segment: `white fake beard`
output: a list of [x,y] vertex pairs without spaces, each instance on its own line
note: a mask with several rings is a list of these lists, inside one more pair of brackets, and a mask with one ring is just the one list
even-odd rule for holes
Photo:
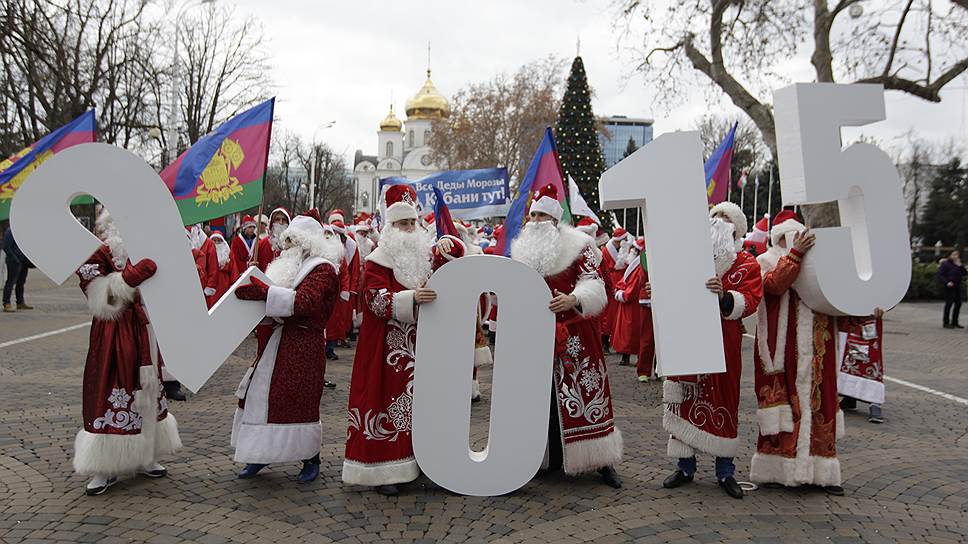
[[288,249],[283,250],[280,255],[271,262],[266,270],[266,274],[273,283],[278,286],[288,288],[293,288],[294,281],[305,259],[303,249],[297,245]]
[[717,277],[722,277],[734,263],[737,251],[736,246],[736,242],[734,238],[735,226],[718,218],[714,218],[710,220],[710,232],[712,241],[713,255],[716,273]]
[[431,252],[428,243],[428,235],[419,229],[412,232],[405,232],[391,225],[385,228],[381,237],[381,247],[387,252],[393,265],[393,275],[401,284],[409,289],[415,289],[422,286],[430,276],[432,272]]
[[224,242],[219,243],[215,242],[216,253],[218,264],[220,269],[224,267],[229,262],[230,254],[230,248],[228,244]]
[[281,234],[288,228],[288,224],[274,223],[272,226],[269,234],[270,244],[274,251],[281,251],[282,247]]
[[520,233],[511,243],[511,257],[529,266],[543,276],[547,276],[557,263],[561,247],[561,237],[559,229],[550,221],[535,222],[531,221],[523,226]]
[[345,250],[338,236],[328,238],[324,236],[319,244],[313,249],[312,254],[320,257],[328,261],[336,267],[338,273],[343,259],[345,255]]
[[116,227],[111,223],[101,232],[101,239],[108,248],[111,254],[113,262],[116,268],[122,269],[127,265],[128,257],[124,243]]

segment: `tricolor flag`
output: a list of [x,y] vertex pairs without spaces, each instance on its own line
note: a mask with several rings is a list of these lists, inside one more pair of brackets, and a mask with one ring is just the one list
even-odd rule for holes
[[433,211],[435,219],[436,233],[438,239],[446,235],[452,236],[460,240],[460,235],[455,226],[447,205],[444,199],[442,190],[435,185],[431,187],[435,196]]
[[738,123],[734,123],[728,134],[704,165],[708,204],[714,205],[726,200],[730,178],[730,172],[735,134]]
[[[17,190],[37,167],[55,153],[72,146],[95,141],[96,122],[95,110],[91,109],[67,124],[57,129],[28,147],[0,163],[0,221],[8,218],[12,200]],[[81,197],[73,203],[91,202],[90,197]]]
[[174,197],[185,225],[197,223],[258,206],[261,201],[266,170],[274,107],[274,97],[232,118],[198,141],[161,172],[161,176]]
[[568,202],[564,176],[560,163],[552,130],[548,127],[527,171],[518,188],[517,195],[511,205],[505,220],[505,228],[497,241],[499,254],[510,256],[510,249],[511,243],[518,234],[528,218],[528,212],[532,199],[534,191],[549,184],[555,185],[559,197],[559,201],[564,211],[561,222],[572,223],[570,208]]

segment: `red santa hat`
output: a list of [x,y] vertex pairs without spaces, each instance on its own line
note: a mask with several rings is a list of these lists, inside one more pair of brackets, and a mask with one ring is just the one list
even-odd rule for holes
[[624,240],[628,235],[627,231],[621,227],[616,227],[613,231],[612,239],[619,240]]
[[429,212],[421,218],[424,225],[428,226],[435,223],[435,215],[433,212]]
[[390,186],[386,191],[385,197],[386,205],[386,214],[387,224],[391,224],[399,220],[412,219],[417,219],[417,211],[416,207],[417,195],[415,190],[412,186],[404,184]]
[[371,218],[370,214],[364,211],[361,211],[356,214],[354,218],[354,223],[358,225],[363,224],[367,224]]
[[599,227],[597,230],[595,237],[596,243],[599,246],[606,244],[609,240],[608,234],[604,229]]
[[552,184],[547,184],[538,190],[530,207],[529,213],[542,212],[552,217],[559,222],[563,214],[563,210],[558,200],[558,192],[556,187]]
[[334,209],[328,214],[327,222],[331,224],[338,222],[342,224],[345,220],[344,218],[344,214],[343,210],[339,209]]
[[734,203],[728,201],[724,201],[717,204],[709,210],[709,217],[712,217],[718,213],[724,213],[735,227],[734,234],[735,239],[742,239],[747,235],[748,228],[746,216],[740,207]]
[[754,224],[752,229],[747,236],[747,240],[748,240],[754,243],[765,243],[769,235],[769,214],[765,214],[762,218]]
[[221,240],[223,243],[226,242],[224,236],[221,232],[217,230],[213,230],[211,235],[209,237],[214,243],[216,238]]
[[645,247],[645,239],[643,238],[637,238],[633,243],[633,247],[635,247],[640,253],[644,251]]
[[245,215],[242,220],[242,228],[243,230],[249,227],[256,227],[256,223],[254,218],[250,215]]
[[314,219],[322,225],[323,222],[319,213],[318,209],[313,208],[299,215],[302,216],[309,217]]
[[777,245],[780,239],[791,233],[803,232],[806,228],[804,224],[800,222],[795,212],[791,210],[781,210],[774,219],[773,226],[770,232],[770,238],[773,245]]
[[599,228],[598,224],[590,217],[585,216],[581,218],[577,223],[576,228],[580,231],[590,236],[595,237],[597,232]]
[[262,214],[258,215],[255,218],[258,223],[261,223],[267,225],[269,224],[269,219],[266,215]]
[[291,223],[291,214],[286,208],[282,207],[278,207],[273,209],[269,216],[270,223],[274,217],[278,213],[284,215],[287,223]]
[[[330,219],[328,223],[335,231],[345,235],[346,232],[346,227],[342,220],[336,220]],[[332,215],[329,217],[333,217]]]

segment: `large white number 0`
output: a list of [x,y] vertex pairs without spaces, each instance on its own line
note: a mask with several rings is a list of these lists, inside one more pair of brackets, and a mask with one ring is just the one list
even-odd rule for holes
[[624,159],[604,173],[599,184],[602,206],[607,209],[624,208],[643,208],[648,273],[652,289],[656,351],[660,374],[668,376],[725,372],[725,361],[721,333],[720,315],[716,297],[704,287],[704,282],[715,275],[708,218],[700,139],[697,132],[683,132],[663,135]]
[[[196,269],[175,202],[159,176],[140,158],[128,151],[108,144],[95,143],[78,145],[60,152],[41,165],[17,191],[11,207],[11,222],[19,246],[35,265],[55,282],[62,283],[99,247],[100,241],[84,228],[70,212],[69,204],[76,195],[91,194],[107,207],[119,229],[132,263],[146,257],[155,260],[159,268],[156,275],[141,285],[140,290],[167,368],[189,389],[197,391],[264,316],[264,304],[237,300],[234,295],[235,285],[209,312],[206,307]],[[253,274],[269,282],[257,269],[251,268],[234,285],[247,282]]]
[[910,249],[901,183],[893,162],[883,151],[869,144],[859,143],[841,150],[840,126],[862,126],[885,118],[884,90],[881,85],[795,84],[776,91],[774,97],[781,185],[784,204],[797,205],[838,201],[841,227],[816,229],[816,246],[808,253],[795,286],[799,294],[811,308],[833,315],[870,315],[876,307],[890,309],[903,298],[911,278]]
[[[551,294],[544,280],[525,264],[495,256],[471,256],[453,261],[437,271],[427,284],[439,293],[436,302],[421,306],[418,324],[413,409],[413,447],[420,467],[434,482],[452,491],[466,495],[493,496],[511,492],[529,482],[540,467],[547,442],[554,346],[554,315],[548,308]],[[495,349],[489,440],[484,452],[473,452],[469,446],[470,404],[476,309],[481,292],[494,292],[498,296],[500,328]]]

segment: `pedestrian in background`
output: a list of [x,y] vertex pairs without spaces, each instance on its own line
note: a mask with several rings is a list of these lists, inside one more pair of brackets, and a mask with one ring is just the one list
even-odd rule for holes
[[[18,310],[32,310],[32,306],[26,304],[24,296],[25,284],[29,268],[34,267],[27,258],[20,250],[13,236],[12,229],[8,226],[4,233],[2,246],[5,257],[5,262],[7,270],[7,276],[4,286],[2,299],[4,312],[14,312]],[[11,293],[15,291],[16,301],[16,310],[11,303]]]
[[942,289],[945,301],[943,313],[943,328],[964,328],[958,323],[962,297],[962,285],[965,277],[968,273],[961,261],[959,250],[951,251],[947,258],[942,260],[937,273]]

